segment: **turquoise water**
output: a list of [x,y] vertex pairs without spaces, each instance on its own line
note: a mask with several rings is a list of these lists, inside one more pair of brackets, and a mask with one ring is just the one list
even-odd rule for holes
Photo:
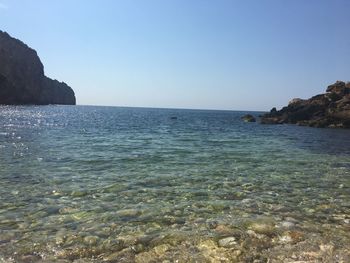
[[75,106],[16,107],[0,106],[0,262],[237,262],[291,262],[301,260],[313,262],[350,262],[350,130],[319,129],[286,125],[273,126],[242,122],[240,118],[245,112],[155,109]]

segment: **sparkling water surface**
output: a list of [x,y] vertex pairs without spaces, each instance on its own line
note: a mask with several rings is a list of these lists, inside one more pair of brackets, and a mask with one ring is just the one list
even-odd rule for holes
[[290,125],[262,125],[258,123],[243,123],[240,118],[246,112],[77,106],[0,106],[0,262],[299,262],[350,262],[350,130],[309,128]]

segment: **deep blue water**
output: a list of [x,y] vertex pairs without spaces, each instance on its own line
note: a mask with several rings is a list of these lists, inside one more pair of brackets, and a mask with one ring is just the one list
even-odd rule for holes
[[[164,244],[171,245],[168,257],[175,259],[183,240],[201,252],[200,241],[220,239],[215,228],[217,224],[246,231],[253,222],[267,219],[273,222],[274,227],[271,235],[266,235],[272,245],[284,238],[283,222],[293,221],[296,229],[313,244],[329,241],[338,244],[339,249],[349,244],[350,196],[350,130],[308,128],[290,125],[262,125],[258,123],[243,123],[240,118],[245,112],[77,106],[34,106],[22,107],[0,106],[0,260],[21,262],[28,258],[50,262],[54,259],[61,258],[72,261],[78,258],[85,258],[89,260],[106,259],[108,255],[140,245],[139,250],[132,250],[130,257],[137,262],[137,255],[152,253],[153,249],[161,244],[162,237],[175,236],[176,243],[165,239]],[[198,261],[205,253],[200,252]],[[176,239],[181,234],[181,242]],[[252,112],[256,116],[262,113]]]

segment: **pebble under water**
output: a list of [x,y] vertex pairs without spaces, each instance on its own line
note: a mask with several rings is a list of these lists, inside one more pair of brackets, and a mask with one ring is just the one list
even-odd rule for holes
[[0,262],[256,262],[350,262],[350,130],[309,128],[290,125],[262,125],[258,123],[244,123],[239,119],[246,112],[76,106],[0,106]]

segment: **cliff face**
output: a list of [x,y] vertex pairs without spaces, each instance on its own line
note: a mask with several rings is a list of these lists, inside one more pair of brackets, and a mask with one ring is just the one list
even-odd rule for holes
[[293,99],[288,106],[284,107],[278,112],[274,107],[269,113],[262,116],[261,119],[261,123],[266,124],[277,124],[288,123],[316,127],[329,127],[350,128],[350,83],[346,83],[342,81],[337,81],[336,83],[329,86],[324,94],[317,95],[307,100],[297,99]]
[[31,49],[25,44],[19,40],[13,38],[5,32],[0,31],[0,104],[16,105],[21,104],[60,104],[75,105],[76,101],[74,92],[67,84],[48,78],[44,74],[44,68],[35,50]]

